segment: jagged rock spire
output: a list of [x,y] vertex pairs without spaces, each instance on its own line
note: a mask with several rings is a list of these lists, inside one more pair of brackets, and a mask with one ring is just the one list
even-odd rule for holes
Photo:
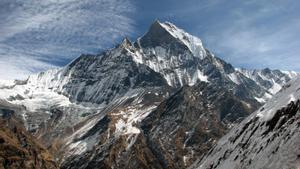
[[130,47],[132,46],[132,42],[130,41],[128,37],[125,37],[120,45],[120,46],[125,48]]

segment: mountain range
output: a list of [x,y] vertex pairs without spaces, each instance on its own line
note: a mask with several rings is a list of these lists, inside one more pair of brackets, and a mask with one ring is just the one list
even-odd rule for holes
[[[117,46],[96,55],[83,54],[64,67],[50,70],[29,76],[27,80],[17,80],[0,84],[0,98],[2,107],[11,114],[7,118],[6,113],[2,113],[3,120],[19,119],[28,137],[35,139],[32,147],[38,147],[49,154],[49,158],[40,161],[47,161],[47,165],[36,162],[33,166],[37,168],[140,168],[158,168],[217,167],[222,168],[236,165],[225,160],[231,160],[239,149],[232,146],[243,146],[248,133],[265,132],[264,139],[275,133],[272,120],[260,123],[259,117],[255,116],[255,111],[271,113],[270,106],[279,110],[283,104],[270,104],[285,90],[299,81],[292,82],[299,74],[292,71],[271,70],[267,68],[260,70],[249,70],[241,68],[235,68],[230,64],[216,56],[210,51],[204,47],[201,40],[168,22],[162,23],[156,20],[144,35],[132,43],[127,37]],[[242,151],[243,156],[239,155],[236,159],[237,166],[267,167],[269,166],[246,162],[251,161],[248,151],[257,150],[258,146],[246,142]],[[297,118],[286,113],[286,109],[293,109],[299,104],[294,101],[277,115],[285,119],[282,125],[275,129],[279,131],[282,126],[290,124],[289,119],[295,119],[291,124],[296,124]],[[21,166],[20,162],[0,159],[2,166]],[[235,138],[234,143],[225,141],[228,136]],[[41,157],[45,153],[38,151],[35,156]],[[6,136],[0,147],[7,144]],[[217,142],[221,138],[225,140],[223,144]],[[224,151],[226,157],[219,157]],[[261,141],[259,135],[256,142]],[[280,158],[275,156],[271,159]],[[232,136],[237,134],[236,138]]]

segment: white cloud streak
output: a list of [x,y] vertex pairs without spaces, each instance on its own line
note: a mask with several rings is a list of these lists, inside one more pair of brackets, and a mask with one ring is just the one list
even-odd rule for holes
[[64,60],[69,60],[83,53],[92,53],[105,48],[113,44],[122,37],[131,33],[134,29],[134,21],[128,16],[136,11],[134,5],[128,0],[30,0],[1,0],[0,6],[0,79],[26,78],[28,74],[53,67]]

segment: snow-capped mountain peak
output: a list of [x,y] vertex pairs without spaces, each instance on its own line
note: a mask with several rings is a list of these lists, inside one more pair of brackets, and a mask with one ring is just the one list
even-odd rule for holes
[[160,21],[156,20],[150,27],[149,31],[142,37],[138,39],[138,42],[143,41],[145,46],[145,42],[150,43],[154,46],[158,46],[164,43],[172,44],[173,43],[180,43],[180,44],[185,46],[194,56],[203,59],[206,55],[206,51],[202,44],[202,41],[198,38],[194,36],[193,36],[169,22],[167,22],[161,23]]
[[198,38],[194,36],[193,36],[181,29],[177,27],[173,24],[169,22],[164,22],[166,23],[160,23],[162,27],[163,27],[173,36],[178,39],[186,45],[193,54],[195,57],[199,57],[202,59],[205,57],[206,53],[206,52],[202,44],[202,41]]
[[180,87],[184,85],[191,85],[195,84],[199,80],[209,82],[208,77],[206,77],[200,68],[199,62],[207,56],[206,50],[202,45],[201,40],[193,36],[178,28],[174,25],[168,22],[162,23],[157,20],[150,27],[147,33],[141,37],[134,43],[132,48],[127,48],[129,53],[133,56],[133,58],[136,63],[146,65],[155,71],[163,75],[163,76],[167,81],[170,86],[175,87]]

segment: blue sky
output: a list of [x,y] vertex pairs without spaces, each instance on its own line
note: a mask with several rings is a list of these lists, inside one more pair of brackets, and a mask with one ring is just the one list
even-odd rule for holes
[[138,37],[144,34],[154,20],[169,21],[201,39],[206,47],[220,57],[237,67],[256,68],[262,68],[266,67],[300,71],[300,31],[300,1],[294,0],[229,0],[190,0],[184,1],[176,0],[58,0],[0,0],[0,79],[24,78],[29,74],[55,67],[63,66],[83,53],[96,53],[116,45],[123,37],[127,36],[134,41]]

